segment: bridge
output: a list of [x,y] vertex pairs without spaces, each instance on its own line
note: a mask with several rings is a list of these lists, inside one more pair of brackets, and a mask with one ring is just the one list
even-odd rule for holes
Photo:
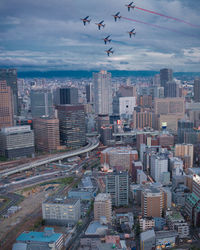
[[79,149],[68,152],[56,154],[51,155],[53,156],[48,157],[38,160],[31,162],[33,163],[28,163],[20,165],[11,169],[12,170],[6,170],[0,171],[0,177],[6,177],[15,173],[23,171],[41,166],[53,162],[76,156],[77,155],[83,154],[93,150],[99,146],[99,140],[96,138],[88,138],[88,143],[86,146]]

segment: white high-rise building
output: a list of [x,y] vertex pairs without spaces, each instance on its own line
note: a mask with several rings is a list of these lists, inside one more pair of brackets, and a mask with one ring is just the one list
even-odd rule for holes
[[136,107],[136,97],[120,97],[119,100],[119,104],[120,116],[124,115],[125,116],[129,116],[133,115],[134,108]]
[[111,73],[102,70],[98,73],[93,73],[93,77],[94,93],[94,101],[95,113],[99,115],[105,115],[112,114],[112,96],[111,77]]
[[156,154],[151,156],[151,175],[153,179],[157,182],[162,182],[162,177],[163,173],[169,172],[168,171],[168,158],[163,154]]

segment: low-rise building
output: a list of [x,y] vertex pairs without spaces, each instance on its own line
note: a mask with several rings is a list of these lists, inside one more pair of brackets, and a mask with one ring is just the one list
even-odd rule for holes
[[178,232],[179,238],[187,238],[189,235],[189,227],[182,215],[178,212],[173,212],[167,216],[167,223],[171,231],[172,230],[176,230]]
[[155,232],[156,242],[155,244],[157,249],[173,247],[175,246],[177,241],[178,235],[179,234],[175,231],[172,230],[168,231],[157,231]]
[[55,233],[53,228],[46,228],[45,227],[44,232],[37,232],[33,231],[29,232],[25,232],[19,235],[16,240],[18,242],[14,244],[12,249],[15,250],[37,249],[46,250],[60,250],[64,247],[63,236],[63,235],[59,233]]
[[155,227],[155,220],[152,218],[140,218],[139,221],[140,226],[140,230],[141,232],[149,230]]
[[79,199],[75,199],[62,197],[56,197],[58,198],[53,197],[49,197],[46,201],[42,203],[42,211],[43,219],[48,223],[54,224],[56,225],[60,225],[75,224],[80,218],[81,213],[80,212],[80,201]]
[[152,250],[155,246],[155,234],[154,230],[149,230],[145,232],[142,232],[140,235],[140,249],[143,250]]

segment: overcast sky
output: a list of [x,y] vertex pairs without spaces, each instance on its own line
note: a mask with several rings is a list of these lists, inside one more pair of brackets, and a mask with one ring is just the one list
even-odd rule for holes
[[[200,71],[200,29],[180,22],[155,15],[136,9],[129,12],[125,6],[131,1],[121,0],[27,0],[0,0],[0,67],[6,66],[15,67],[22,69],[47,69],[70,70],[110,69],[127,70],[158,70],[163,67],[169,67],[174,69],[174,71]],[[191,23],[200,25],[200,7],[199,0],[135,0],[136,6],[151,10],[184,20]],[[135,19],[151,24],[162,26],[176,31],[161,29],[147,25],[123,19],[115,22],[111,15],[119,11],[123,17]],[[104,45],[102,38],[110,34],[113,41],[109,45]],[[92,19],[90,24],[84,26],[80,19],[88,15]],[[105,20],[106,27],[99,31],[94,23]],[[136,28],[136,36],[130,40],[127,32],[133,28]],[[109,57],[106,54],[105,50],[111,47],[114,49],[114,54]]]

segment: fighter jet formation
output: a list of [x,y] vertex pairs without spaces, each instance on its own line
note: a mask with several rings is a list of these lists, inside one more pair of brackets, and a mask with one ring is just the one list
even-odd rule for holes
[[[99,31],[100,30],[102,29],[100,28],[105,28],[105,24],[103,19],[102,21],[95,23],[97,26]],[[103,40],[105,45],[106,45],[112,41],[111,36],[112,35],[110,35],[106,36],[106,37],[101,40]],[[90,23],[91,19],[89,19],[89,16],[84,17],[86,18],[81,18],[82,21],[84,25],[85,26]],[[115,13],[117,14],[111,15],[114,17],[114,21],[116,22],[122,18],[122,15],[121,17],[120,12]],[[132,2],[130,3],[125,5],[128,9],[129,12],[131,10],[129,9],[134,9],[135,7],[134,3]],[[128,31],[129,36],[131,39],[131,37],[136,35],[135,28],[134,28],[130,31]],[[114,53],[114,51],[112,47],[107,50],[104,51],[107,53],[107,56],[111,56],[109,55]]]
[[[175,17],[170,16],[165,14],[160,13],[155,11],[142,8],[135,5],[134,2],[130,2],[129,4],[125,4],[125,7],[127,7],[129,13],[132,8],[132,10],[136,9],[140,11],[142,11],[165,18],[188,25],[194,28],[200,28],[200,25],[191,23],[185,20]],[[150,26],[156,28],[162,29],[177,33],[183,34],[185,33],[176,30],[172,28],[158,25],[157,24],[149,23],[144,21],[133,19],[129,17],[121,16],[119,11],[116,14],[112,15],[114,17],[114,21],[116,22],[121,19],[138,23]],[[84,17],[86,18],[81,18],[81,19],[83,22],[84,26],[90,23],[91,19],[89,19],[89,16]],[[98,26],[98,30],[100,30],[105,27],[104,20],[103,20],[98,23],[94,23]],[[106,45],[112,41],[110,38],[111,35],[109,35],[102,39],[103,40],[105,45]],[[135,37],[136,33],[135,28],[134,28],[128,32],[130,38]],[[107,50],[105,50],[108,56],[109,56],[114,53],[114,51],[111,46],[111,48]]]

